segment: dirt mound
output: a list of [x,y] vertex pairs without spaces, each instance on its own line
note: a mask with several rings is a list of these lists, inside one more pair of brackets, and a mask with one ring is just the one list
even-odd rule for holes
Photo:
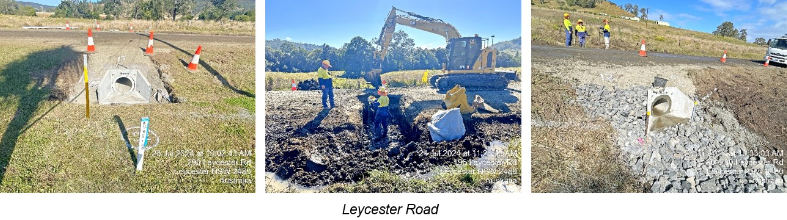
[[311,79],[303,81],[297,83],[297,89],[300,90],[320,90],[320,86],[317,80]]
[[[710,94],[708,99],[721,102],[731,109],[740,124],[762,136],[769,142],[768,146],[762,147],[753,153],[764,156],[770,160],[784,161],[783,151],[787,149],[787,126],[787,108],[784,104],[787,100],[783,94],[787,94],[787,90],[784,86],[787,82],[787,71],[783,68],[771,68],[755,70],[744,68],[707,68],[696,71],[691,74],[697,87],[699,96]],[[777,167],[784,170],[787,166],[777,163]]]

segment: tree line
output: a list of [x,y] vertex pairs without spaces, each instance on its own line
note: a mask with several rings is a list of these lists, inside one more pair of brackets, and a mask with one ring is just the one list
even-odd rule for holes
[[[107,19],[125,19],[162,20],[168,19],[173,20],[190,20],[196,18],[203,20],[222,20],[253,21],[256,19],[254,9],[243,9],[239,4],[238,0],[213,0],[207,1],[207,6],[198,11],[197,6],[197,0],[102,0],[95,2],[88,0],[64,0],[59,3],[54,10],[54,17],[96,19],[100,19],[102,14]],[[0,13],[7,14],[35,16],[35,8],[28,6],[23,6],[13,0],[0,0]]]
[[35,16],[35,8],[34,8],[30,6],[25,6],[18,3],[14,0],[0,0],[0,14],[12,15]]
[[[442,63],[447,63],[447,53],[445,48],[428,49],[416,47],[413,39],[401,30],[394,33],[392,40],[389,45],[388,54],[382,63],[375,67],[374,53],[377,43],[376,37],[369,41],[361,37],[354,37],[340,48],[334,48],[324,43],[320,49],[308,50],[291,42],[284,42],[277,48],[273,48],[267,45],[265,50],[266,71],[283,72],[315,72],[322,60],[330,60],[333,70],[345,71],[344,77],[351,78],[359,78],[363,72],[382,66],[383,72],[406,70],[431,69],[442,69]],[[497,67],[516,67],[521,66],[521,54],[518,50],[514,55],[500,51],[497,57]]]

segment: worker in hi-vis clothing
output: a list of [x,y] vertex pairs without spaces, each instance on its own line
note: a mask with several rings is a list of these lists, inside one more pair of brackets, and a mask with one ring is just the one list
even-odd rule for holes
[[387,131],[388,119],[390,118],[389,107],[388,109],[389,104],[389,100],[387,92],[385,88],[381,87],[378,91],[379,98],[374,101],[373,106],[376,110],[374,118],[373,133],[377,133],[377,127],[381,125],[382,134],[375,136],[379,138],[387,137]]
[[579,45],[580,47],[584,47],[586,38],[588,35],[586,29],[586,27],[583,22],[580,18],[577,22],[576,28],[575,29],[577,34]]
[[602,29],[604,37],[605,49],[609,49],[609,45],[610,45],[609,41],[610,35],[610,30],[609,21],[605,19],[603,21],[605,24],[603,28]]
[[573,31],[572,27],[572,23],[569,19],[569,15],[570,14],[566,13],[564,15],[564,22],[566,37],[565,46],[567,47],[571,46],[572,35]]
[[330,108],[329,107],[326,102],[329,101],[325,99],[330,99],[330,107],[336,107],[334,103],[334,98],[332,81],[332,77],[328,70],[331,66],[329,60],[323,60],[320,67],[317,72],[318,80],[321,87],[322,93],[322,105],[324,109]]

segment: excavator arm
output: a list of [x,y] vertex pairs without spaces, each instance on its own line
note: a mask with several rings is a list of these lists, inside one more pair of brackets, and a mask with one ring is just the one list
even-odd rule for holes
[[[393,7],[386,20],[377,43],[381,46],[380,50],[375,52],[375,55],[380,55],[380,59],[383,60],[386,54],[397,24],[406,26],[443,36],[446,40],[447,43],[450,38],[460,38],[461,36],[458,31],[454,26],[439,19],[430,18],[413,13],[404,11]],[[399,14],[396,12],[402,12]]]
[[379,87],[381,84],[380,75],[382,62],[387,54],[389,45],[390,45],[397,24],[406,26],[432,33],[445,37],[446,41],[453,38],[460,38],[461,36],[456,28],[452,25],[441,20],[423,16],[410,12],[404,11],[393,7],[386,19],[378,40],[379,50],[374,52],[375,66],[381,67],[368,72],[364,76],[365,80],[370,83],[375,87]]

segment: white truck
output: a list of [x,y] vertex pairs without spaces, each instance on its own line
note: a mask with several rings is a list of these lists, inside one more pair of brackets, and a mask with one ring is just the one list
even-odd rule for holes
[[770,61],[782,64],[787,66],[787,35],[777,38],[769,39],[768,44],[768,48],[765,55],[765,59],[769,59],[767,58],[770,57]]

